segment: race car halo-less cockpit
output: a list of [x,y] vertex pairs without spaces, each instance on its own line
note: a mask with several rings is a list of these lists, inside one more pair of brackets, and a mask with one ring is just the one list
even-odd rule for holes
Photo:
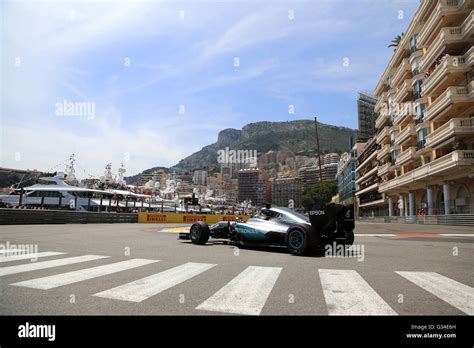
[[180,233],[179,239],[189,239],[195,244],[205,244],[210,238],[226,240],[235,245],[257,246],[285,246],[293,255],[304,255],[312,253],[334,243],[346,245],[352,245],[354,240],[354,210],[353,205],[347,206],[331,203],[309,211],[308,216],[298,213],[291,209],[284,207],[267,207],[261,210],[257,216],[250,218],[247,222],[239,221],[221,221],[210,226],[205,222],[198,221],[191,226],[189,233]]

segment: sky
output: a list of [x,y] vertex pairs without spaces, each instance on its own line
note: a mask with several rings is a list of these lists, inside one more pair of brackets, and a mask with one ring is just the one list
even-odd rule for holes
[[320,122],[357,129],[356,99],[359,91],[373,91],[393,52],[388,46],[391,40],[406,29],[419,4],[419,0],[308,0],[226,1],[222,0],[180,1],[2,1],[1,6],[0,166],[19,169],[62,170],[70,154],[75,153],[77,161],[76,175],[81,178],[102,174],[107,163],[112,162],[114,172],[123,161],[129,176],[154,166],[172,166],[181,159],[217,140],[218,131],[227,128],[240,128],[248,123],[260,121],[287,121],[317,117]]

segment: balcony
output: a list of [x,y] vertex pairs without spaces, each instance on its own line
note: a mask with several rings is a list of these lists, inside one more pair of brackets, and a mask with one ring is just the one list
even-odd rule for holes
[[416,133],[415,128],[413,124],[408,124],[396,137],[394,142],[396,145],[400,145],[404,143],[408,140],[416,135]]
[[412,146],[407,149],[400,154],[399,155],[396,160],[396,165],[404,165],[411,161],[411,160],[415,158],[415,156],[417,149],[415,146]]
[[420,21],[426,21],[429,16],[433,10],[435,6],[435,2],[431,0],[421,0],[420,6],[418,10],[418,16]]
[[378,99],[375,105],[374,110],[375,112],[379,112],[379,111],[387,101],[387,93],[385,92],[383,92]]
[[384,144],[377,152],[377,160],[379,160],[379,161],[387,155],[390,154],[390,145],[388,144]]
[[359,175],[358,179],[356,180],[356,184],[360,186],[361,184],[361,183],[373,180],[373,175],[377,173],[378,166],[375,166],[369,170],[365,172],[360,172]]
[[470,71],[472,66],[474,65],[474,47],[471,47],[465,55],[461,56],[448,56],[442,63],[438,65],[428,78],[424,80],[422,91],[422,96],[428,96],[432,94],[438,94],[449,86],[456,86],[464,80],[464,74]]
[[385,126],[377,135],[377,140],[376,140],[378,144],[386,143],[387,141],[390,142],[389,135],[389,131],[390,127],[389,126]]
[[413,91],[412,81],[413,80],[409,79],[404,81],[398,89],[396,93],[393,98],[394,103],[399,103],[403,102],[411,95]]
[[[366,168],[372,161],[373,160],[375,159],[378,152],[375,147],[374,152],[372,152],[366,157],[364,157],[363,162],[360,163],[359,161],[359,159],[363,156],[359,156],[358,161],[359,163],[361,164],[357,165],[356,170],[356,172],[362,172],[362,169]],[[367,148],[367,145],[366,146]]]
[[464,40],[468,40],[471,35],[472,37],[474,30],[474,11],[472,11],[461,26],[442,28],[436,38],[429,47],[420,63],[420,67],[421,71],[425,71],[429,69],[440,55],[444,52],[448,51],[448,46],[461,44]]
[[356,196],[358,196],[365,193],[372,191],[377,190],[378,186],[379,188],[379,183],[375,183],[371,185],[360,190],[355,193]]
[[378,171],[377,174],[379,177],[385,175],[389,173],[389,168],[391,167],[391,163],[387,163],[383,165],[378,167]]
[[397,69],[392,79],[392,86],[397,87],[399,83],[403,81],[405,79],[410,78],[411,72],[411,66],[408,58],[405,58],[397,68]]
[[393,121],[393,124],[396,126],[402,125],[406,122],[404,121],[408,121],[412,120],[414,115],[410,113],[409,103],[405,103],[407,104],[403,104],[403,106],[399,111],[399,112],[395,117]]
[[381,129],[387,122],[388,124],[389,118],[388,114],[384,113],[381,113],[377,118],[375,121],[375,126],[377,129]]
[[472,87],[463,86],[465,87],[459,86],[460,87],[452,86],[454,87],[449,87],[430,105],[426,108],[424,118],[427,121],[433,121],[442,116],[447,116],[449,112],[453,113],[457,113],[459,109],[467,109],[470,105],[474,105],[474,95]]
[[474,118],[455,118],[450,120],[446,123],[427,136],[426,141],[426,146],[434,148],[437,145],[448,139],[449,139],[456,135],[468,135],[470,134],[474,135]]
[[[452,152],[429,163],[419,167],[407,173],[379,185],[379,192],[385,192],[398,189],[399,190],[405,186],[432,176],[439,176],[449,172],[453,174],[457,174],[459,177],[466,176],[468,170],[472,170],[472,166],[474,166],[474,150],[458,150]],[[423,185],[425,183],[419,183]]]
[[439,28],[443,27],[451,23],[461,20],[464,13],[465,9],[469,4],[469,0],[443,0],[439,1],[421,30],[418,36],[418,47],[428,47],[433,39]]

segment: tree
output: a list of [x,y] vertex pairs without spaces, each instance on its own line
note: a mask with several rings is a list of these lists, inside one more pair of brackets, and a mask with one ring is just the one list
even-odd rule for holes
[[336,181],[332,181],[330,182],[319,182],[309,186],[303,191],[302,200],[302,204],[307,210],[311,209],[314,205],[321,205],[330,202],[332,197],[338,192],[338,186]]
[[394,47],[394,52],[397,49],[403,37],[404,33],[402,31],[401,35],[397,35],[391,42],[393,42],[387,47]]

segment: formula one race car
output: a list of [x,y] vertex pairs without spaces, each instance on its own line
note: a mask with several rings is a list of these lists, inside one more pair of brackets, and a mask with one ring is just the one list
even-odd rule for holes
[[204,222],[198,221],[191,226],[189,233],[180,233],[179,239],[190,239],[193,244],[204,245],[210,238],[219,239],[225,239],[234,245],[249,246],[285,246],[293,255],[304,255],[312,253],[334,243],[351,246],[354,240],[354,206],[347,206],[331,203],[322,206],[318,209],[312,209],[307,216],[296,212],[291,209],[283,207],[267,207],[261,210],[259,215],[251,218],[246,222],[240,221],[222,221],[210,226]]

